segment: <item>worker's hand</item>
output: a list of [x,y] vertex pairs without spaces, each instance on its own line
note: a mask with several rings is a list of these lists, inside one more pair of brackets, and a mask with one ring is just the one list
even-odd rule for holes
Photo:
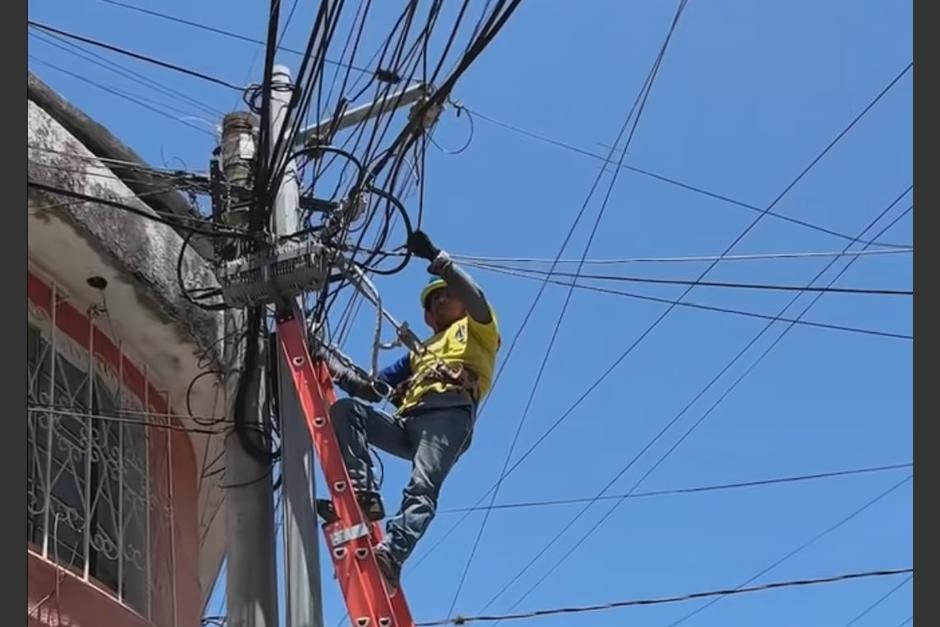
[[368,375],[355,365],[347,364],[348,358],[340,360],[328,350],[315,338],[310,344],[310,352],[312,360],[324,362],[327,366],[334,383],[341,389],[351,396],[372,402],[379,402],[383,396],[377,391],[377,387]]
[[376,389],[376,387],[366,374],[349,369],[340,376],[335,378],[337,386],[351,396],[356,397],[371,402],[377,402],[383,398]]
[[427,234],[420,230],[416,230],[409,235],[407,243],[407,249],[415,256],[431,261],[435,259],[441,251],[440,249],[434,246]]

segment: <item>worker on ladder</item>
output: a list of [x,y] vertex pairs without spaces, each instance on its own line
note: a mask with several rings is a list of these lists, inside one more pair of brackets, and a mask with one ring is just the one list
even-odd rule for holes
[[[470,446],[478,405],[490,389],[500,338],[495,314],[480,288],[445,252],[435,247],[425,233],[416,230],[408,239],[407,248],[414,256],[431,261],[428,270],[432,278],[419,294],[425,321],[435,334],[423,343],[423,352],[410,352],[377,374],[378,383],[348,360],[318,348],[317,355],[326,362],[337,385],[353,398],[339,399],[329,412],[359,504],[369,521],[382,520],[385,514],[368,450],[370,444],[391,454],[412,461],[412,471],[398,513],[387,521],[385,539],[374,549],[378,564],[391,589],[397,588],[402,566],[435,516],[441,485],[456,462]],[[389,399],[398,409],[392,416],[362,401],[379,402],[382,398],[376,388],[387,387]]]

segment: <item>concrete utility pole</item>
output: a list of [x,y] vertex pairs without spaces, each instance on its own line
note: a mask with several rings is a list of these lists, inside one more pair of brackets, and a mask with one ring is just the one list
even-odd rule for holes
[[[227,595],[229,627],[278,627],[277,612],[273,494],[270,465],[258,461],[243,447],[237,433],[226,436],[225,452],[228,516],[228,546]],[[278,354],[278,406],[281,429],[281,471],[284,500],[284,573],[287,598],[286,627],[323,627],[317,519],[314,506],[313,448],[289,370],[278,345],[266,346]],[[249,113],[228,114],[223,122],[221,168],[232,196],[251,187],[256,147],[254,139],[255,118]],[[238,331],[245,326],[245,313],[239,309],[226,311],[225,359],[230,368],[225,382],[230,416],[234,415],[234,398],[239,375],[249,377],[249,390],[242,410],[260,426],[264,360],[249,372],[237,369],[244,363],[244,345],[258,338],[240,338]],[[415,85],[377,102],[339,113],[336,118],[325,120],[301,132],[297,147],[322,131],[334,132],[402,106],[413,104],[428,93],[424,85]],[[301,229],[300,196],[296,164],[289,159],[272,206],[271,231],[276,235],[288,235]],[[287,110],[293,88],[289,69],[279,64],[273,68],[270,92],[270,132],[272,153],[288,119]],[[223,190],[216,190],[219,219],[228,226],[243,227],[248,223],[249,206],[229,211],[232,198],[225,200]],[[245,255],[241,242],[232,239],[218,248],[220,258],[229,260]],[[303,314],[303,301],[299,296],[294,305],[299,315]],[[252,431],[250,437],[261,435]]]
[[[273,518],[273,488],[271,464],[258,461],[247,452],[237,434],[230,430],[225,439],[225,475],[227,518],[227,566],[226,591],[228,627],[278,627]],[[259,362],[251,373],[244,370],[245,348],[248,342],[262,342],[258,337],[242,337],[246,318],[243,310],[227,310],[225,314],[225,330],[224,359],[226,366],[225,386],[228,417],[235,416],[236,389],[241,376],[246,377],[248,388],[242,410],[250,423],[261,427],[263,423],[263,406],[260,402],[263,391],[264,346],[259,346]],[[231,113],[223,119],[221,167],[229,184],[237,188],[249,188],[255,149],[254,128],[257,123],[250,113]],[[223,209],[221,220],[232,226],[243,224],[244,213],[228,212]],[[248,431],[248,435],[262,445],[261,429]],[[236,247],[234,255],[245,253]]]
[[[284,519],[283,532],[287,627],[323,627],[319,561],[318,524],[313,504],[315,485],[312,466],[313,456],[310,435],[300,408],[289,368],[277,343],[269,346],[278,356],[279,419],[281,427],[281,467]],[[277,193],[272,213],[272,229],[275,234],[285,235],[299,231],[301,222],[298,184],[295,164],[292,158],[287,165],[283,179]],[[290,70],[281,64],[273,67],[271,99],[271,138],[279,137],[285,122],[286,109],[291,97],[292,87]],[[296,304],[297,312],[303,313],[302,299],[298,298]]]

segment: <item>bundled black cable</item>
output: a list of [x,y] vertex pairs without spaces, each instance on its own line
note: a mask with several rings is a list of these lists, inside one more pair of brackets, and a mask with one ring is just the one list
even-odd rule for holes
[[[265,464],[273,464],[279,457],[279,453],[271,450],[271,438],[266,426],[250,422],[247,413],[247,400],[250,389],[259,383],[258,378],[260,374],[260,338],[264,308],[256,305],[247,311],[247,343],[245,351],[244,368],[239,378],[234,406],[234,429],[244,449],[259,462]],[[252,432],[259,436],[261,443],[251,436]]]

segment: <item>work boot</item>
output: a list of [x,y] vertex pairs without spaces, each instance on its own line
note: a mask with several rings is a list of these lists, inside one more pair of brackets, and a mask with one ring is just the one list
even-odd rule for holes
[[386,582],[388,590],[390,594],[394,593],[398,589],[401,569],[401,565],[394,559],[385,547],[379,545],[373,550],[380,570]]
[[385,516],[384,506],[380,494],[374,490],[356,491],[356,498],[366,518],[370,521],[374,522],[382,520]]

